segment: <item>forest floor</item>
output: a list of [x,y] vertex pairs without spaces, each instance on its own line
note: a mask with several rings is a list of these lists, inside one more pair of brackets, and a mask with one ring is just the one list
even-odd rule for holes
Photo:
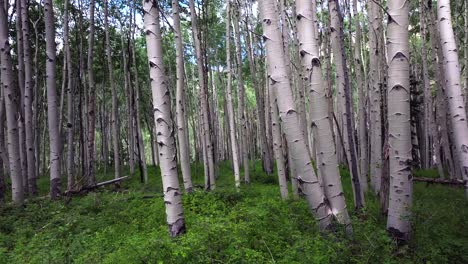
[[[276,177],[263,174],[258,164],[251,171],[251,185],[243,185],[239,193],[234,189],[233,177],[228,164],[220,166],[217,190],[208,193],[199,188],[192,195],[183,195],[187,234],[173,240],[168,236],[159,170],[153,167],[149,168],[149,185],[140,185],[138,174],[123,183],[118,193],[109,187],[70,200],[52,202],[46,199],[31,200],[24,207],[16,208],[9,205],[0,207],[0,263],[230,263],[468,263],[468,205],[461,188],[415,183],[413,206],[414,237],[409,244],[399,247],[386,235],[384,218],[379,212],[377,200],[371,194],[367,195],[367,206],[360,215],[352,213],[353,237],[346,237],[341,230],[325,235],[318,234],[316,225],[304,199],[281,201]],[[348,173],[342,169],[343,180],[348,207],[352,210],[352,192]],[[203,184],[203,168],[195,164],[192,168],[195,184]],[[43,177],[40,181],[41,194],[46,195],[49,181]],[[112,179],[112,173],[98,175],[98,180]],[[416,172],[421,176],[434,176],[434,171]]]

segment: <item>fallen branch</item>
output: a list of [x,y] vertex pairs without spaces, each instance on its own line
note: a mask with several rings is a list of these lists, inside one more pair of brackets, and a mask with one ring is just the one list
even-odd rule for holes
[[418,182],[425,182],[428,184],[434,184],[453,185],[458,185],[463,186],[464,184],[465,183],[461,180],[455,179],[449,179],[449,180],[437,178],[436,178],[417,177],[413,178],[413,181]]
[[87,186],[75,191],[76,190],[65,192],[65,195],[69,195],[80,194],[88,192],[103,186],[108,185],[114,183],[118,183],[122,181],[123,180],[128,178],[128,176],[124,176],[122,177],[121,177],[106,181],[98,183],[92,186]]

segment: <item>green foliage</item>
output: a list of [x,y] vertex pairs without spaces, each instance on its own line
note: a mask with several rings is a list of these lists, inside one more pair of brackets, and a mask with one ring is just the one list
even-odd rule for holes
[[[108,189],[80,197],[74,197],[69,201],[51,202],[45,199],[30,200],[25,207],[3,206],[0,210],[0,263],[206,263],[211,262],[234,263],[468,263],[466,252],[468,248],[467,205],[462,190],[441,186],[415,185],[414,224],[415,233],[412,241],[399,249],[386,233],[384,218],[380,215],[377,200],[374,196],[368,194],[367,207],[358,215],[352,214],[354,235],[347,238],[339,227],[332,233],[323,235],[318,233],[316,224],[304,199],[281,201],[276,175],[268,176],[261,171],[261,165],[257,162],[251,165],[252,185],[243,185],[239,192],[233,187],[234,182],[229,163],[222,164],[219,169],[218,188],[210,193],[199,188],[192,194],[183,196],[188,233],[174,240],[168,236],[164,205],[161,195],[161,183],[158,170],[149,167],[149,185],[141,186],[138,174],[124,184],[118,193]],[[349,173],[342,169],[342,177],[349,209],[353,207]],[[195,184],[200,186],[203,182],[202,165],[197,164],[192,167]],[[43,194],[48,190],[43,177],[39,185]],[[110,178],[110,175],[98,175],[100,179]]]

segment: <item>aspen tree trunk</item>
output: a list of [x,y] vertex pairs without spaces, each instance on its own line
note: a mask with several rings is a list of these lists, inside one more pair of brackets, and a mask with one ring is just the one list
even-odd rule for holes
[[369,94],[370,110],[370,163],[371,187],[375,194],[379,194],[380,190],[383,163],[382,158],[382,130],[381,107],[381,89],[380,85],[382,82],[382,69],[380,69],[379,58],[384,51],[379,49],[379,42],[382,31],[382,17],[379,4],[380,4],[380,0],[368,1],[369,35],[369,44],[370,48],[369,63],[369,84],[370,90]]
[[150,78],[153,98],[155,127],[158,138],[161,171],[164,193],[164,199],[166,208],[167,220],[170,235],[173,237],[179,236],[185,232],[185,223],[177,170],[176,158],[175,142],[170,111],[171,109],[171,102],[168,89],[168,81],[164,71],[161,32],[159,18],[159,9],[157,1],[153,0],[143,0],[144,20],[144,27],[146,38],[148,59],[148,63],[150,67]]
[[108,0],[104,0],[104,15],[105,33],[106,49],[108,72],[108,76],[111,88],[112,104],[111,123],[113,142],[114,169],[114,177],[118,179],[121,175],[120,168],[120,156],[119,152],[120,134],[120,129],[118,117],[118,101],[113,72],[113,63],[112,56],[110,39],[109,34],[109,21],[108,4]]
[[234,115],[234,111],[232,93],[232,82],[231,59],[231,54],[230,50],[231,42],[231,24],[230,20],[231,16],[231,1],[229,0],[227,4],[227,9],[226,13],[227,18],[226,23],[226,61],[227,83],[226,99],[229,127],[229,131],[232,154],[233,167],[235,179],[235,184],[238,189],[240,186],[240,174],[238,157],[239,157],[238,153],[235,124]]
[[139,160],[139,164],[142,176],[145,183],[149,182],[148,181],[147,165],[146,158],[145,149],[142,132],[141,118],[140,109],[140,93],[139,82],[138,69],[136,61],[135,40],[134,33],[136,25],[136,8],[134,5],[133,10],[134,13],[133,18],[131,37],[131,42],[130,46],[132,55],[133,68],[134,74],[135,102],[134,109],[135,118],[136,140],[138,148]]
[[272,92],[270,92],[270,105],[272,120],[272,131],[273,139],[274,153],[276,161],[277,170],[280,193],[283,200],[287,199],[289,195],[288,192],[288,185],[286,177],[286,171],[285,160],[283,154],[282,134],[280,124],[277,104]]
[[411,214],[410,208],[412,204],[412,178],[410,165],[412,158],[410,112],[409,54],[409,33],[408,29],[409,21],[409,2],[405,0],[394,0],[388,2],[388,11],[389,15],[387,39],[388,58],[387,62],[389,66],[388,73],[388,126],[389,139],[388,137],[390,175],[389,202],[387,228],[390,233],[395,237],[402,240],[409,240],[411,229],[409,218]]
[[67,139],[67,146],[68,150],[67,155],[67,191],[72,191],[74,187],[74,141],[74,111],[73,86],[73,72],[72,59],[69,41],[69,0],[65,0],[64,5],[64,47],[65,57],[67,68],[67,126],[68,130]]
[[52,0],[45,0],[44,5],[44,13],[46,29],[46,53],[47,57],[46,64],[47,101],[49,134],[50,148],[50,195],[51,199],[57,199],[60,194],[61,182],[61,142],[60,142],[58,109],[55,73],[56,59],[55,29],[54,22],[54,14]]
[[328,102],[326,96],[326,90],[322,80],[322,74],[318,43],[316,37],[315,22],[312,14],[316,12],[313,8],[312,4],[310,0],[296,0],[297,25],[298,31],[299,46],[301,57],[303,73],[303,79],[309,90],[311,127],[317,152],[317,163],[323,183],[326,198],[327,197],[332,211],[339,223],[346,225],[349,232],[351,232],[350,219],[347,210],[339,172],[337,158],[332,136],[328,113]]
[[209,113],[208,100],[208,96],[207,91],[204,71],[203,66],[204,65],[203,60],[199,35],[198,24],[197,20],[198,20],[195,8],[195,4],[194,0],[189,1],[192,24],[192,33],[195,46],[197,63],[199,81],[200,91],[201,110],[203,114],[202,126],[203,126],[202,132],[206,146],[206,156],[207,160],[205,170],[207,170],[208,175],[210,180],[209,185],[207,189],[214,190],[216,185],[214,175],[215,175],[213,151],[213,146],[211,136],[211,132],[208,114]]
[[179,143],[180,160],[182,173],[186,192],[192,192],[193,186],[191,177],[189,149],[189,143],[187,140],[187,135],[188,131],[185,125],[185,119],[184,114],[186,116],[184,95],[185,91],[184,69],[183,44],[180,22],[179,7],[178,1],[172,0],[173,17],[176,47],[176,57],[177,69],[176,74],[177,78],[176,99],[177,131]]
[[[19,106],[18,93],[15,81],[12,65],[12,61],[10,51],[11,50],[9,42],[7,14],[4,8],[5,4],[4,0],[0,0],[0,37],[1,79],[1,83],[3,87],[3,95],[5,102],[5,107],[7,131],[8,159],[10,170],[10,174],[12,189],[12,202],[20,206],[24,201],[24,195],[21,170],[21,163],[19,146],[18,119],[17,111]],[[8,9],[8,1],[6,6]]]
[[[465,1],[465,18],[464,16],[465,23],[465,27],[464,31],[465,35],[464,44],[464,56],[465,76],[465,110],[468,111],[468,9],[468,5]],[[468,114],[468,112],[467,111],[467,116]]]
[[352,98],[344,45],[343,21],[343,17],[337,0],[331,0],[329,3],[329,10],[331,19],[332,45],[334,53],[335,62],[337,69],[337,81],[339,98],[342,98],[341,103],[345,103],[345,109],[343,112],[343,118],[345,121],[343,127],[343,138],[352,178],[355,204],[356,209],[360,209],[365,205],[363,188],[361,186],[356,154],[356,146],[354,143],[354,132],[352,105],[351,98]]
[[87,181],[87,185],[90,186],[94,185],[96,181],[95,176],[95,129],[96,123],[95,116],[96,100],[96,96],[93,65],[94,55],[94,28],[95,30],[94,20],[95,0],[90,0],[89,5],[89,24],[88,47],[88,59],[87,63],[88,71],[88,83],[89,87],[88,100],[87,119],[88,123],[87,132],[87,161],[88,163],[86,175]]
[[361,45],[362,32],[361,27],[358,10],[358,0],[353,0],[353,10],[355,23],[356,33],[356,38],[354,50],[354,59],[356,78],[358,89],[359,113],[359,144],[355,144],[359,146],[360,156],[359,154],[360,169],[359,173],[360,177],[360,181],[361,187],[363,192],[366,193],[368,189],[368,157],[367,129],[366,122],[366,113],[365,87],[363,66],[362,62]]
[[439,0],[437,4],[438,10],[439,29],[442,46],[445,76],[446,90],[446,94],[448,98],[448,104],[450,113],[450,117],[453,130],[454,143],[456,148],[457,154],[462,171],[462,176],[465,183],[465,194],[468,199],[468,132],[467,115],[464,104],[461,85],[460,81],[461,77],[456,43],[451,20],[450,0]]
[[239,132],[240,146],[244,171],[244,180],[246,183],[250,183],[249,166],[248,152],[247,135],[247,123],[245,115],[245,91],[243,79],[243,75],[242,68],[243,64],[242,59],[242,51],[240,35],[239,24],[240,6],[236,5],[233,14],[233,24],[235,40],[236,57],[237,67],[237,75],[238,97],[238,116],[240,128],[238,132]]
[[130,175],[133,176],[135,171],[134,148],[134,133],[133,126],[132,103],[132,89],[130,84],[129,75],[129,71],[127,61],[126,50],[127,52],[129,47],[124,45],[124,38],[122,34],[121,42],[124,49],[127,49],[122,51],[122,60],[124,76],[124,88],[127,96],[126,100],[127,106],[126,108],[127,112],[127,130],[128,136],[127,134],[128,146],[128,155],[130,171]]
[[325,230],[330,226],[332,218],[332,214],[311,164],[310,156],[304,140],[304,136],[300,127],[299,118],[298,114],[294,106],[294,100],[284,61],[284,54],[281,34],[278,22],[278,9],[275,0],[262,0],[260,3],[263,31],[263,35],[267,52],[269,77],[273,92],[277,99],[279,114],[281,118],[293,161],[297,170],[298,179],[302,186],[302,191],[315,217],[319,222],[320,230]]
[[424,102],[424,155],[425,159],[423,162],[423,168],[430,168],[432,158],[431,153],[433,138],[432,131],[432,122],[433,118],[432,113],[432,97],[429,76],[429,72],[427,62],[426,33],[426,25],[425,21],[426,13],[424,0],[420,0],[420,27],[422,42],[421,57],[422,55],[422,66]]
[[[32,93],[33,85],[33,75],[31,60],[31,55],[29,41],[30,36],[29,23],[28,4],[26,0],[21,0],[21,14],[23,47],[24,69],[24,105],[25,127],[25,135],[27,167],[27,180],[28,192],[32,195],[37,195],[36,173],[35,162],[35,156],[34,136],[33,131],[34,123],[32,109],[33,91]],[[24,186],[27,183],[23,183]]]
[[262,94],[262,90],[257,78],[257,73],[254,54],[252,47],[253,42],[251,36],[249,28],[250,14],[247,14],[245,21],[245,39],[247,47],[249,67],[257,104],[257,114],[259,123],[260,135],[259,133],[260,142],[262,153],[262,157],[263,165],[264,169],[267,174],[273,174],[273,167],[272,156],[268,142],[266,123],[265,116],[265,100]]

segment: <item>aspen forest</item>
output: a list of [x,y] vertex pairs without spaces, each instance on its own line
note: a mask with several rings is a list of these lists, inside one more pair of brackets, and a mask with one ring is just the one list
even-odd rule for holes
[[0,263],[438,263],[468,263],[468,0],[74,0],[0,0]]

